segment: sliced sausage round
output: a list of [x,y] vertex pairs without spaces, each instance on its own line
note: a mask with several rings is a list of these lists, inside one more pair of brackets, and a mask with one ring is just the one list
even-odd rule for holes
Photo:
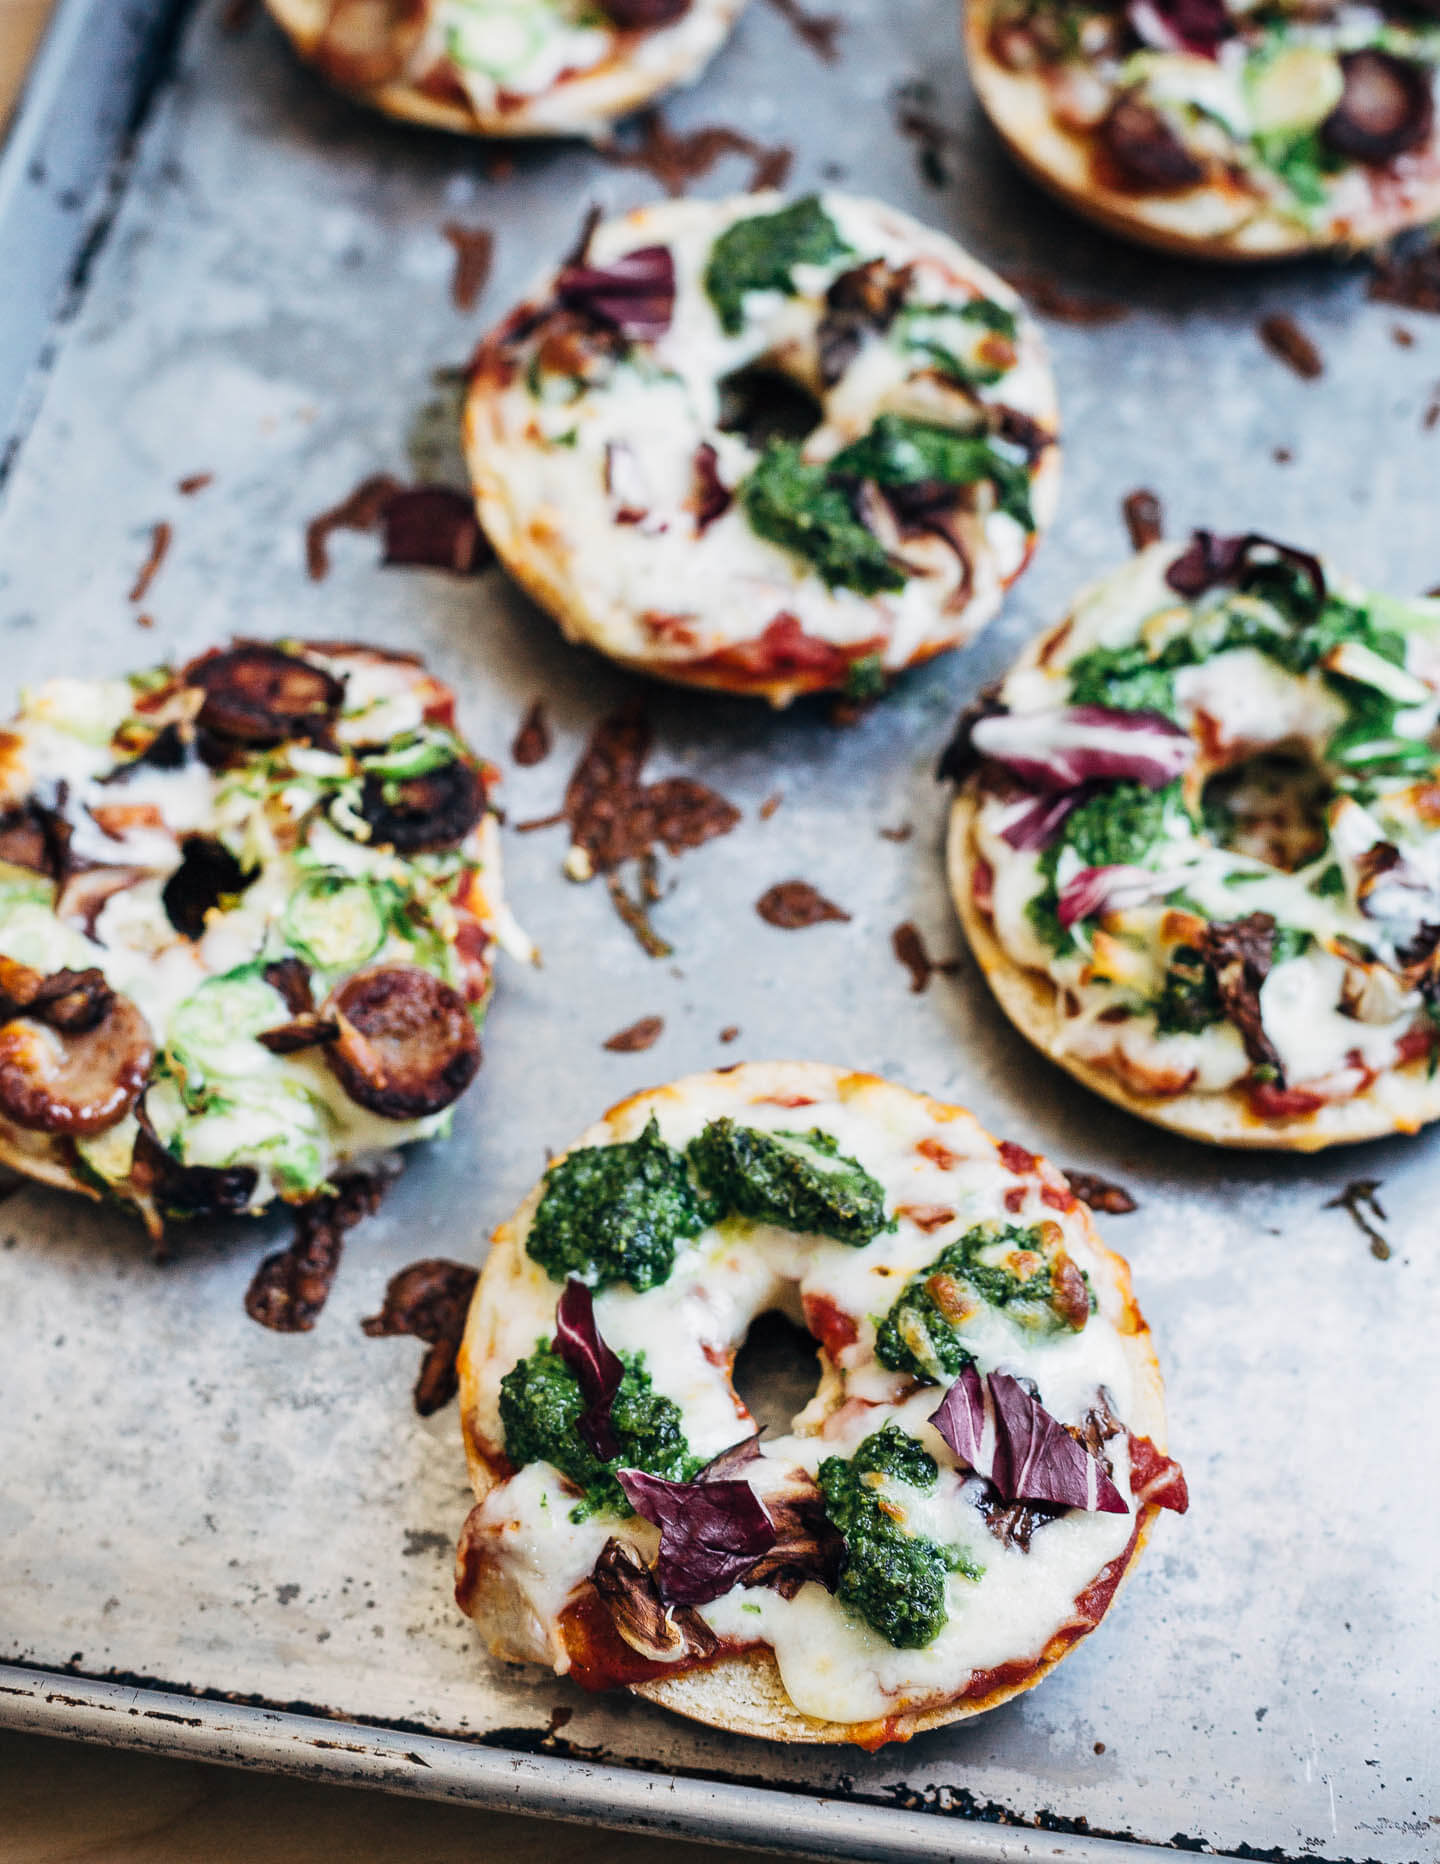
[[185,675],[189,684],[202,688],[206,696],[197,720],[198,727],[222,738],[253,746],[275,745],[291,738],[311,736],[331,723],[340,708],[344,692],[343,683],[321,667],[272,647],[252,642],[193,662]]
[[1204,177],[1204,169],[1160,112],[1128,92],[1117,98],[1095,133],[1126,186],[1137,192],[1176,192],[1197,185]]
[[402,855],[454,846],[473,828],[484,808],[485,794],[481,775],[467,763],[457,760],[420,775],[404,779],[385,778],[372,772],[364,777],[359,812],[370,826],[374,845],[389,845]]
[[1426,67],[1370,47],[1341,57],[1344,87],[1339,103],[1321,126],[1320,139],[1335,152],[1366,164],[1382,164],[1427,142],[1433,125],[1434,110],[1431,74]]
[[321,1016],[338,1024],[338,1038],[325,1047],[324,1058],[349,1097],[387,1120],[411,1120],[437,1113],[454,1102],[469,1084],[479,1067],[480,1049],[474,1022],[462,997],[447,984],[415,966],[392,965],[360,972],[345,981],[322,1007]]
[[56,1000],[57,1014],[47,1023],[24,1015],[0,1027],[0,1112],[23,1128],[60,1135],[89,1136],[116,1124],[133,1106],[147,1080],[154,1053],[151,1031],[137,1006],[126,997],[111,994],[97,1018],[87,1021],[88,1003],[83,986]]

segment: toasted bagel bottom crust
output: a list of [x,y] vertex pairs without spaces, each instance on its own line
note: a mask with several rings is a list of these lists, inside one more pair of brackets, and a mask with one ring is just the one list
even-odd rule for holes
[[[596,138],[615,120],[651,101],[656,96],[696,75],[730,31],[748,0],[729,0],[720,37],[697,61],[689,54],[642,73],[627,61],[614,61],[587,77],[572,79],[515,110],[486,112],[438,99],[403,79],[365,88],[338,87],[348,95],[392,117],[452,133],[501,138],[582,136]],[[264,0],[267,8],[303,60],[314,64],[329,13],[329,0]]]
[[977,808],[974,794],[966,788],[952,805],[947,842],[947,871],[951,895],[973,954],[998,1002],[1017,1029],[1051,1060],[1088,1088],[1141,1119],[1202,1142],[1226,1148],[1307,1152],[1414,1131],[1440,1116],[1440,1072],[1431,1077],[1423,1060],[1383,1074],[1366,1091],[1347,1100],[1328,1102],[1314,1113],[1277,1120],[1258,1119],[1239,1090],[1150,1098],[1133,1093],[1111,1071],[1063,1051],[1064,1020],[1057,988],[1044,973],[1019,966],[1000,945],[989,917],[975,903],[969,875],[978,856],[972,837]]
[[1413,201],[1384,208],[1372,201],[1369,212],[1344,236],[1317,236],[1254,201],[1254,197],[1212,185],[1163,196],[1131,194],[1105,186],[1094,176],[1088,137],[1069,132],[1053,117],[1048,93],[1041,78],[1005,69],[990,53],[988,41],[994,10],[991,0],[962,0],[966,49],[972,81],[990,123],[1020,167],[1051,195],[1109,232],[1157,250],[1188,257],[1244,264],[1328,250],[1351,251],[1367,248],[1440,215],[1440,158],[1435,159],[1435,175]]
[[[785,1690],[777,1663],[767,1646],[725,1655],[675,1676],[628,1685],[630,1692],[689,1719],[728,1732],[794,1744],[849,1744],[869,1750],[984,1713],[1036,1686],[1094,1626],[1087,1623],[1058,1631],[1030,1672],[977,1698],[930,1701],[880,1720],[845,1723],[822,1721],[798,1711]],[[482,1319],[487,1299],[504,1284],[519,1249],[522,1226],[538,1205],[543,1179],[511,1218],[497,1227],[473,1297],[457,1362],[461,1427],[468,1467],[477,1504],[505,1479],[475,1429],[479,1376],[485,1348]],[[1104,1246],[1083,1203],[1076,1211],[1094,1248],[1106,1260],[1122,1295],[1129,1339],[1137,1357],[1139,1413],[1130,1427],[1164,1452],[1167,1443],[1162,1378],[1148,1328],[1135,1300],[1128,1264]],[[820,1063],[750,1064],[714,1071],[723,1077],[745,1070],[759,1076],[769,1066],[783,1067],[791,1087],[798,1067],[814,1077],[817,1100],[829,1096],[840,1079],[896,1083]],[[498,1579],[483,1590],[493,1630],[491,1641],[496,1656],[526,1660],[506,1639],[504,1615],[525,1610]],[[1102,1616],[1107,1615],[1148,1540],[1157,1506],[1142,1503],[1123,1566]],[[577,1144],[594,1143],[597,1130],[632,1106],[712,1077],[701,1075],[635,1094],[616,1104]]]

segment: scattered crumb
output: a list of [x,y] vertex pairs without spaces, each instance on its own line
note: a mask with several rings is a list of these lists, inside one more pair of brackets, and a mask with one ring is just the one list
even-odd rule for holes
[[741,1032],[739,1025],[728,1025],[719,1032],[719,1041],[723,1044],[729,1044],[736,1040]]
[[1276,464],[1285,465],[1291,463],[1294,457],[1293,452],[1289,447],[1279,446],[1274,449],[1272,456]]
[[1274,313],[1262,319],[1257,329],[1263,346],[1303,380],[1315,380],[1324,373],[1324,361],[1317,347],[1288,313]]
[[1423,431],[1433,431],[1440,422],[1440,383],[1437,383],[1432,389],[1421,423]]
[[129,602],[136,603],[143,601],[162,565],[172,542],[173,530],[169,522],[162,520],[153,526],[149,553],[137,576],[128,596]]
[[948,975],[954,975],[959,969],[959,959],[931,960],[922,934],[913,922],[906,921],[896,927],[892,934],[892,949],[897,959],[910,972],[910,989],[913,995],[926,991],[933,974],[937,972]]
[[1391,325],[1391,339],[1396,346],[1407,349],[1413,347],[1415,340],[1413,333],[1400,324]]
[[[413,1393],[414,1408],[421,1417],[430,1416],[447,1404],[459,1389],[456,1361],[470,1302],[479,1275],[472,1266],[445,1259],[426,1258],[407,1266],[388,1281],[381,1312],[361,1322],[363,1333],[372,1338],[406,1335],[418,1338],[428,1346]],[[419,1551],[418,1547],[406,1547],[407,1554]]]
[[782,793],[776,792],[767,798],[761,805],[758,812],[761,820],[768,820],[772,818],[781,805],[783,799]]
[[1388,1260],[1393,1252],[1383,1233],[1370,1218],[1383,1222],[1389,1220],[1377,1196],[1382,1181],[1361,1179],[1349,1182],[1340,1193],[1323,1205],[1324,1209],[1344,1209],[1369,1242],[1371,1254],[1378,1260]]
[[652,1047],[663,1032],[664,1026],[663,1018],[653,1015],[642,1018],[608,1038],[601,1046],[608,1051],[618,1053],[642,1052]]
[[543,761],[549,754],[553,741],[542,698],[537,697],[530,705],[512,743],[511,755],[514,762],[523,767],[532,767]]
[[1122,502],[1122,511],[1133,550],[1138,553],[1160,540],[1164,534],[1163,508],[1157,495],[1146,489],[1138,489],[1126,495]]
[[895,827],[881,827],[878,832],[881,838],[894,843],[904,843],[909,841],[914,834],[913,825],[907,821]]
[[196,495],[214,482],[213,472],[199,472],[182,478],[178,483],[176,488],[180,495],[188,497]]
[[487,228],[468,228],[455,221],[447,221],[442,228],[442,235],[454,249],[455,261],[451,284],[452,301],[457,311],[468,312],[474,308],[489,278],[495,247],[494,234]]
[[142,612],[136,616],[136,626],[147,630],[152,629],[155,625],[153,616],[147,612]]
[[1096,1174],[1080,1170],[1062,1168],[1072,1191],[1079,1200],[1091,1209],[1110,1215],[1130,1214],[1138,1208],[1137,1201],[1125,1188]]
[[821,894],[809,883],[797,879],[778,883],[767,890],[756,903],[756,911],[766,923],[781,929],[801,929],[828,921],[849,922],[851,915]]

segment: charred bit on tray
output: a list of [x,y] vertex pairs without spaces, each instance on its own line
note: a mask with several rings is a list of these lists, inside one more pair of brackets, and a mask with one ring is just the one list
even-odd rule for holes
[[360,1322],[368,1338],[415,1336],[428,1346],[412,1396],[418,1415],[428,1418],[449,1402],[458,1390],[456,1360],[478,1273],[472,1266],[441,1258],[425,1258],[398,1272],[388,1283],[381,1312]]
[[1163,508],[1157,494],[1147,489],[1140,488],[1129,493],[1122,502],[1122,510],[1133,550],[1138,553],[1162,539],[1164,534]]
[[1279,446],[1273,450],[1272,458],[1277,465],[1286,465],[1292,462],[1294,457],[1293,451],[1289,447]]
[[1422,429],[1427,432],[1432,431],[1440,424],[1440,383],[1437,383],[1432,389],[1421,423]]
[[601,1046],[608,1051],[616,1053],[642,1052],[652,1047],[664,1031],[664,1019],[655,1015],[650,1015],[642,1018],[608,1038]]
[[688,184],[708,174],[720,159],[731,154],[748,157],[753,163],[748,192],[783,187],[793,162],[793,151],[786,145],[766,145],[736,129],[721,125],[702,127],[687,133],[670,131],[659,109],[649,109],[638,116],[639,141],[631,144],[612,139],[597,145],[596,152],[613,166],[641,169],[652,176],[672,197],[684,194]]
[[532,767],[543,761],[551,752],[553,741],[543,699],[538,697],[530,704],[512,743],[511,754],[513,761],[521,767]]
[[1390,333],[1392,342],[1399,348],[1408,349],[1414,347],[1415,339],[1413,333],[1404,326],[1396,324],[1391,327]]
[[178,481],[176,489],[180,495],[190,497],[209,487],[214,481],[215,476],[212,472],[202,471],[187,476]]
[[345,1232],[378,1208],[395,1172],[370,1171],[342,1177],[334,1194],[303,1205],[298,1213],[295,1238],[288,1248],[263,1259],[244,1298],[245,1311],[254,1321],[272,1331],[290,1333],[311,1331],[325,1304],[340,1264]]
[[913,922],[907,921],[897,926],[892,933],[892,949],[896,958],[910,972],[910,989],[913,994],[920,994],[926,990],[933,974],[954,975],[960,969],[959,959],[933,960],[930,956],[923,935]]
[[907,821],[893,827],[882,826],[878,832],[881,838],[893,843],[902,844],[909,841],[912,837],[914,832],[913,825]]
[[781,805],[783,798],[782,793],[776,792],[766,798],[760,806],[758,813],[760,819],[766,821],[772,818]]
[[1324,361],[1317,347],[1288,313],[1274,313],[1263,318],[1258,327],[1258,334],[1265,348],[1303,380],[1315,380],[1324,373]]
[[406,486],[387,473],[368,476],[343,501],[309,521],[305,534],[307,570],[311,580],[323,580],[329,571],[328,539],[335,530],[383,533],[382,561],[386,566],[438,568],[460,575],[476,574],[487,566],[493,554],[481,530],[469,496],[453,488],[433,485]]
[[453,249],[455,260],[451,283],[452,302],[458,311],[467,312],[474,308],[489,278],[494,253],[495,240],[493,232],[486,228],[470,228],[452,220],[444,223],[441,230],[443,236]]
[[1097,1174],[1076,1169],[1062,1168],[1068,1183],[1075,1196],[1091,1210],[1110,1215],[1130,1214],[1138,1208],[1137,1201],[1124,1187]]
[[1116,300],[1075,294],[1048,276],[1040,273],[1011,271],[1004,274],[1007,280],[1035,312],[1054,321],[1080,326],[1103,326],[1129,317],[1130,307]]
[[723,1044],[729,1045],[737,1039],[741,1032],[739,1025],[728,1025],[719,1032],[718,1040]]
[[129,592],[128,599],[131,603],[137,604],[143,601],[162,565],[172,542],[173,530],[169,522],[162,520],[153,525],[150,550]]
[[796,878],[771,886],[756,902],[756,912],[767,923],[779,929],[802,929],[828,921],[849,922],[851,915],[824,896],[810,883]]
[[1382,1181],[1361,1179],[1349,1182],[1340,1193],[1323,1205],[1324,1209],[1344,1209],[1369,1242],[1371,1254],[1378,1260],[1388,1260],[1392,1254],[1391,1247],[1381,1230],[1370,1220],[1389,1221],[1377,1197]]
[[769,0],[770,5],[790,26],[800,40],[824,62],[833,64],[839,61],[838,39],[846,23],[838,14],[822,14],[809,11],[797,0]]

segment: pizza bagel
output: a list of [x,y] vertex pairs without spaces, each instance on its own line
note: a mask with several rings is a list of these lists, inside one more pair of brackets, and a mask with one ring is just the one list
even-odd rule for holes
[[727,38],[747,0],[265,0],[300,56],[317,67],[333,83],[386,114],[436,128],[485,136],[597,136],[612,122],[671,88],[694,80]]
[[595,227],[577,258],[547,275],[482,345],[473,364],[464,435],[480,520],[503,563],[567,634],[638,670],[676,681],[763,696],[778,706],[809,690],[876,696],[897,671],[970,639],[994,615],[1053,512],[1060,470],[1054,385],[1040,336],[1011,289],[943,235],[882,204],[826,193],[785,203],[778,196],[659,203]]
[[1440,146],[1434,104],[1440,36],[1428,6],[1272,0],[1255,7],[1236,0],[1132,0],[1117,6],[1073,0],[965,0],[965,30],[971,74],[983,107],[1011,154],[1044,187],[1111,232],[1190,257],[1257,261],[1329,247],[1368,247],[1440,214]]
[[[623,1101],[566,1153],[494,1238],[469,1315],[459,1361],[463,1429],[477,1498],[457,1551],[457,1598],[502,1658],[546,1665],[593,1690],[621,1686],[715,1728],[783,1741],[879,1744],[987,1710],[1035,1685],[1101,1619],[1162,1507],[1185,1510],[1184,1476],[1166,1454],[1161,1374],[1123,1262],[1105,1249],[1061,1173],[1017,1145],[994,1143],[969,1114],[876,1078],[813,1063],[764,1063],[697,1075]],[[778,1309],[811,1334],[819,1384],[783,1435],[762,1438],[731,1377],[737,1352],[756,1317]]]
[[356,645],[238,642],[189,662],[114,679],[57,678],[29,691],[0,737],[0,1161],[34,1180],[130,1207],[158,1237],[167,1219],[245,1212],[322,1197],[344,1168],[442,1130],[480,1063],[478,1028],[491,992],[495,944],[532,955],[502,899],[497,819],[488,799],[497,775],[455,736],[452,694],[413,657]]
[[1031,645],[1001,683],[964,716],[941,770],[961,785],[950,817],[950,888],[973,949],[1001,1005],[1028,1039],[1091,1088],[1152,1122],[1218,1145],[1306,1150],[1415,1129],[1440,1114],[1436,1057],[1440,976],[1440,601],[1402,601],[1346,582],[1312,555],[1260,537],[1197,533],[1187,544],[1158,543],[1082,594],[1066,618]]

